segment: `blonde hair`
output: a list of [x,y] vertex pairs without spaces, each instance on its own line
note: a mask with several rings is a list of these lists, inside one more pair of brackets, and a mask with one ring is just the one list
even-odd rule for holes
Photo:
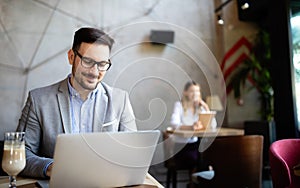
[[[184,111],[184,114],[186,114],[187,109],[188,111],[188,106],[189,98],[187,96],[183,95],[181,99],[182,106]],[[190,81],[186,83],[184,87],[184,92],[188,91],[188,89],[192,86],[198,86],[200,89],[200,85],[194,81]],[[194,106],[194,114],[196,113],[198,109],[197,106]],[[200,93],[200,98],[201,96],[201,91]]]

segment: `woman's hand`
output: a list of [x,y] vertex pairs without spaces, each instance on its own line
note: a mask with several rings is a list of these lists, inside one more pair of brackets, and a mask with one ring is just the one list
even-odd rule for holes
[[202,100],[200,100],[199,104],[200,102],[200,106],[203,106],[206,111],[210,111],[210,110],[207,104]]
[[202,130],[204,128],[201,122],[202,121],[198,121],[194,123],[193,126],[193,130],[196,131]]

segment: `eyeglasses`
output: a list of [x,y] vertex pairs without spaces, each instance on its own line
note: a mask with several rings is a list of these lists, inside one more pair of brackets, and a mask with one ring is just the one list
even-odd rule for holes
[[102,61],[98,62],[90,58],[82,56],[77,50],[73,50],[76,56],[77,54],[81,60],[81,65],[85,68],[91,68],[96,64],[99,71],[106,71],[111,67],[111,63],[109,59],[107,60],[109,61]]

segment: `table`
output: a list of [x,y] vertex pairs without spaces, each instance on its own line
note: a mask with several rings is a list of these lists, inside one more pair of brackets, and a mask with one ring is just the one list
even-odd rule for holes
[[240,136],[244,135],[244,130],[242,129],[228,128],[224,128],[220,127],[222,128],[210,129],[196,131],[190,130],[175,130],[167,129],[166,132],[167,133],[179,136],[185,138],[189,138],[193,136],[200,137],[215,137],[234,136]]
[[[153,177],[148,173],[146,176],[146,178],[143,184],[138,186],[134,186],[134,188],[163,188],[163,186]],[[18,188],[38,188],[40,187],[36,184],[37,180],[33,179],[18,177],[17,178],[17,182]],[[8,186],[8,177],[0,177],[0,188],[7,188]]]

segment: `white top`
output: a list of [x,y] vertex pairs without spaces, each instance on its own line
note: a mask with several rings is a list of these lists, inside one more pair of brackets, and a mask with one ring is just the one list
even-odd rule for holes
[[[178,101],[174,104],[174,108],[170,123],[173,128],[176,129],[180,126],[182,125],[193,126],[194,123],[198,121],[199,115],[198,117],[198,113],[193,113],[191,109],[188,109],[184,114],[184,111],[182,105],[180,101]],[[180,137],[176,136],[173,136],[173,138],[174,142],[181,143],[192,143],[197,141],[198,139],[197,137],[185,138]],[[217,125],[216,119],[214,118],[211,123],[211,127],[215,128]],[[201,107],[200,111],[205,111],[205,108]]]

